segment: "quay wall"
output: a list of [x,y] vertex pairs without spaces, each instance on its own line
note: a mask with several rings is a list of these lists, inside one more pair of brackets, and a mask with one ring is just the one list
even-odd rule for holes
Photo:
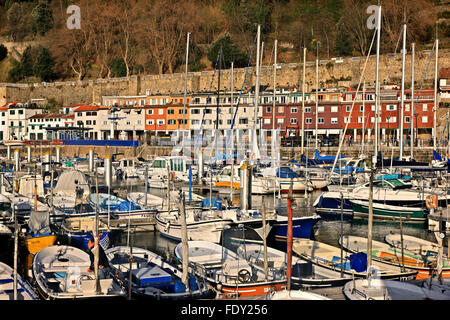
[[[76,81],[24,84],[14,84],[4,83],[0,84],[0,105],[13,101],[20,101],[24,102],[34,99],[54,99],[58,104],[66,106],[82,103],[87,104],[101,104],[102,96],[113,95],[133,95],[184,94],[185,78],[184,72],[174,74],[148,75],[134,75],[130,77]],[[366,57],[347,57],[340,63],[330,60],[319,60],[319,79],[321,88],[356,86],[359,82],[365,65]],[[401,68],[402,64],[401,53],[380,55],[380,65],[379,74],[381,83],[401,85]],[[417,52],[415,58],[415,75],[416,89],[419,89],[424,78],[424,88],[433,86],[434,76],[434,55],[430,58],[431,50]],[[301,88],[303,75],[303,63],[298,63],[282,64],[276,73],[277,79],[277,87],[296,87]],[[212,71],[188,72],[187,83],[187,93],[193,93],[217,89],[217,74]],[[242,88],[247,90],[254,86],[256,78],[255,67],[247,68],[233,69],[233,88],[238,91]],[[305,68],[305,80],[307,92],[315,88],[315,61],[307,61]],[[375,56],[371,56],[368,60],[364,76],[368,88],[374,85],[376,64]],[[273,88],[273,66],[262,66],[260,84]],[[221,70],[221,89],[229,90],[231,86],[231,69]],[[439,50],[439,63],[440,69],[450,66],[450,49]],[[405,82],[406,88],[410,87],[411,79],[411,56],[409,51],[406,59]]]
[[[108,155],[117,154],[117,158],[128,157],[141,157],[145,159],[151,159],[156,156],[163,156],[171,154],[173,147],[143,145],[136,148],[128,147],[108,147],[98,146],[92,147],[96,157],[103,158]],[[61,146],[61,157],[87,157],[91,147],[87,146]],[[433,158],[433,147],[414,148],[414,158],[420,162],[430,162]],[[301,152],[301,147],[281,147],[281,159],[300,160]],[[358,157],[360,154],[360,146],[357,145],[353,146],[344,146],[340,152],[347,157]],[[380,150],[384,158],[391,158],[392,154],[395,158],[399,156],[399,147],[381,146]],[[54,145],[52,148],[46,146],[32,148],[32,157],[43,156],[46,152],[51,152],[54,157],[56,153]],[[320,149],[321,155],[335,156],[339,147],[324,147]],[[305,147],[305,154],[310,158],[314,157],[314,147]],[[27,155],[26,146],[18,147],[20,151],[20,158],[25,159]],[[0,156],[6,157],[6,147],[0,147]],[[410,156],[410,151],[409,147],[405,147],[403,151],[403,156]],[[370,157],[373,155],[373,147],[370,147],[370,151],[365,153]],[[439,153],[445,154],[446,150],[442,149]]]

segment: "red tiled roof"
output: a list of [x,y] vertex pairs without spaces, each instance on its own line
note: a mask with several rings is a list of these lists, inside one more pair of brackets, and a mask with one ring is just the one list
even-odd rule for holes
[[74,112],[92,111],[96,111],[100,109],[99,108],[98,106],[91,106],[85,105],[81,105],[81,106],[74,110]]

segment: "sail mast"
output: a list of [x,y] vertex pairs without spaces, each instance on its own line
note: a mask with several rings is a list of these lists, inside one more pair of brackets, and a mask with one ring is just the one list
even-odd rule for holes
[[410,142],[411,161],[413,160],[414,148],[414,84],[414,73],[415,53],[415,43],[412,43],[412,47],[411,74],[411,117],[410,121],[411,125]]
[[377,34],[376,71],[376,93],[375,116],[375,140],[374,147],[375,153],[373,156],[372,165],[370,175],[369,209],[368,226],[367,254],[367,268],[368,272],[371,268],[372,262],[372,235],[373,213],[373,178],[377,163],[378,147],[378,126],[379,98],[379,52],[380,44],[381,22],[381,5],[379,5],[377,12]]
[[404,83],[405,65],[406,47],[406,23],[404,23],[403,26],[403,39],[402,60],[402,70],[401,91],[401,101],[400,120],[399,118],[400,124],[400,130],[399,135],[400,141],[399,139],[400,153],[399,157],[401,161],[403,157],[403,133],[404,111],[404,88],[405,84]]
[[302,122],[301,141],[301,153],[303,156],[304,152],[304,121],[305,97],[305,79],[306,59],[306,47],[304,47],[303,58],[303,71],[302,90]]
[[437,117],[437,112],[438,98],[437,94],[438,88],[437,84],[438,72],[438,52],[439,42],[437,32],[437,26],[436,29],[436,48],[435,65],[435,69],[434,90],[434,105],[433,112],[434,116],[433,123],[433,146],[434,150],[437,150],[437,131],[436,127]]

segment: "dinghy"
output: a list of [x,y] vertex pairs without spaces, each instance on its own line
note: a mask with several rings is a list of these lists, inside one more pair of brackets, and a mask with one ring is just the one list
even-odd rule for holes
[[[265,279],[264,270],[254,264],[242,259],[234,252],[218,244],[207,241],[188,241],[188,250],[189,262],[196,274],[206,280],[223,294],[241,297],[246,297],[258,295],[264,295],[271,290],[276,291],[283,290],[286,286],[286,279],[284,275],[274,270],[269,272],[268,279]],[[180,242],[175,249],[175,256],[182,261],[182,245]]]
[[[304,260],[296,256],[292,256],[291,273],[291,288],[296,289],[302,288],[323,287],[342,285],[350,279],[350,276],[346,275],[341,276],[341,273],[337,271],[333,271],[313,264],[309,261]],[[259,267],[264,268],[264,246],[257,244],[246,244],[238,247],[236,252],[240,258],[250,261]],[[286,273],[287,263],[287,253],[267,246],[267,260],[268,268],[280,270]]]
[[132,277],[131,290],[132,294],[137,297],[144,297],[160,299],[184,299],[205,298],[210,297],[214,293],[207,286],[206,282],[192,275],[188,275],[189,287],[188,289],[182,281],[182,270],[180,270],[158,255],[146,249],[134,247],[132,248],[125,246],[117,246],[109,249],[105,251],[116,278],[120,281],[125,288],[129,288],[130,264],[130,256],[132,257],[131,270]]
[[350,300],[450,300],[450,296],[446,294],[410,283],[399,281],[376,279],[369,280],[367,279],[356,279],[358,280],[350,281],[345,285],[343,290],[346,297]]
[[[2,262],[0,262],[0,300],[14,300],[14,269]],[[38,300],[39,297],[30,284],[26,281],[17,273],[17,300]]]
[[[403,235],[403,246],[405,250],[411,251],[419,255],[432,256],[437,256],[439,251],[439,245],[436,243],[419,238],[413,236],[407,235]],[[401,234],[392,234],[392,233],[385,236],[385,241],[391,246],[396,248],[401,249]],[[445,246],[444,251],[444,255],[447,255],[447,249]]]
[[124,292],[118,283],[112,278],[98,279],[99,287],[99,292],[96,292],[96,280],[93,272],[88,272],[91,263],[89,255],[80,249],[70,246],[50,246],[41,250],[35,255],[32,265],[32,271],[37,287],[39,293],[45,300],[62,299],[110,298],[123,296]]
[[[388,244],[372,240],[372,258],[376,261],[386,266],[393,266],[400,270],[403,265],[406,270],[413,270],[418,272],[417,279],[425,279],[437,272],[437,259],[429,256],[420,256],[411,251],[404,249],[403,252],[403,258],[401,249],[389,246]],[[348,235],[339,240],[345,249],[354,253],[367,252],[367,238]],[[445,278],[450,277],[450,262],[447,258],[443,260],[442,275]]]
[[[354,255],[344,251],[342,252],[343,258],[341,262],[341,249],[321,242],[307,239],[299,239],[293,241],[293,252],[303,259],[311,262],[316,265],[320,266],[329,270],[340,272],[344,275],[357,278],[367,278],[367,259],[365,255]],[[410,270],[400,271],[398,267],[384,264],[376,261],[372,261],[372,267],[376,268],[379,272],[379,277],[383,279],[405,280],[414,280],[418,271]]]

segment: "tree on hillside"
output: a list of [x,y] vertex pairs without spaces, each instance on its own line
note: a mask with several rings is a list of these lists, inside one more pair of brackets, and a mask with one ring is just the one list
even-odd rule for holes
[[53,26],[53,17],[51,8],[46,0],[40,0],[34,8],[31,13],[34,23],[33,29],[41,35],[45,35]]
[[33,76],[33,66],[35,62],[36,58],[38,54],[37,49],[30,46],[28,46],[23,53],[21,57],[20,64],[20,72],[21,78]]
[[217,59],[218,54],[220,49],[222,48],[224,62],[227,69],[231,64],[231,62],[234,62],[234,66],[238,68],[247,67],[248,63],[248,57],[242,52],[239,49],[233,42],[231,38],[230,34],[227,33],[215,41],[210,47],[207,53],[207,57],[214,65]]
[[8,52],[7,48],[2,44],[0,44],[0,61],[4,60],[7,56]]
[[123,77],[127,76],[127,67],[125,64],[124,60],[120,58],[118,58],[113,60],[112,59],[110,67],[112,75],[115,77]]
[[48,81],[52,79],[54,75],[53,69],[54,63],[54,62],[47,48],[41,48],[38,55],[37,54],[36,60],[33,66],[33,74],[41,79],[41,81]]

